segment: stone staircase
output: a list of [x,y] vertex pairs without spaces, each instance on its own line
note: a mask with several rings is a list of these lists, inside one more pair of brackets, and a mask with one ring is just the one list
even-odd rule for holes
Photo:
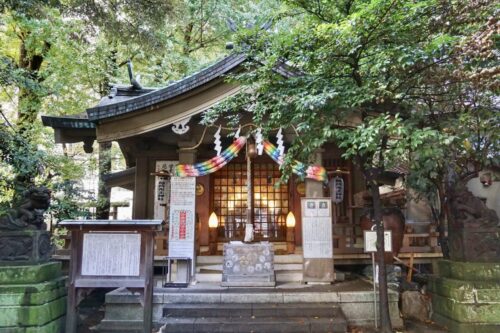
[[279,332],[296,333],[319,332],[323,333],[330,332],[334,333],[347,332],[347,321],[339,305],[334,303],[252,303],[208,304],[177,303],[164,305],[162,321],[164,324],[160,331],[164,333],[199,332],[244,332],[275,333]]
[[[305,285],[298,283],[282,283],[274,287],[261,288],[221,287],[219,283],[200,283],[184,288],[155,288],[153,299],[153,324],[156,329],[163,327],[163,333],[178,332],[252,332],[345,332],[345,325],[365,327],[374,326],[373,297],[372,285],[362,280],[351,280],[328,285]],[[140,294],[122,288],[106,293],[105,316],[96,328],[98,332],[141,333],[143,308],[140,302]],[[398,304],[398,293],[389,290],[390,315],[394,327],[402,327],[402,321],[399,315]]]
[[[301,282],[303,278],[302,269],[302,263],[303,259],[301,254],[292,254],[288,255],[274,255],[274,264],[276,279],[277,282]],[[203,282],[219,283],[222,279],[222,270],[223,256],[198,256],[197,259],[195,279],[198,282]]]

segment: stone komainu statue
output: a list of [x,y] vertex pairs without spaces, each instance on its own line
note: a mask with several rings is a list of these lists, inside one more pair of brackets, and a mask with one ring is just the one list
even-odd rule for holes
[[28,229],[37,230],[46,230],[46,225],[43,216],[44,212],[49,208],[51,192],[48,188],[41,186],[43,187],[32,187],[25,192],[23,201],[18,207],[13,209],[9,214],[0,217],[0,230],[5,230],[12,231]]
[[49,260],[53,249],[50,238],[50,233],[46,230],[43,215],[50,205],[50,197],[51,193],[46,187],[32,187],[24,193],[24,198],[21,204],[6,215],[0,217],[0,265],[15,262],[21,262],[25,264],[35,264],[45,262]]
[[449,235],[449,247],[450,257],[452,260],[477,262],[500,262],[500,230],[499,219],[494,210],[488,208],[483,201],[473,195],[463,183],[458,183],[449,189],[449,210],[450,210],[448,231]]

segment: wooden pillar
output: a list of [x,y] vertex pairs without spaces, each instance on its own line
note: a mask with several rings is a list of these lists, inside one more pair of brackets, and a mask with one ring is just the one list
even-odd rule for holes
[[147,201],[149,196],[148,193],[149,173],[148,166],[148,158],[141,156],[136,159],[135,183],[134,194],[133,206],[133,210],[132,219],[147,219]]
[[196,162],[196,158],[197,150],[195,149],[184,149],[191,147],[195,145],[195,142],[191,141],[182,141],[178,143],[179,147],[178,153],[179,155],[179,163],[182,164],[193,164]]
[[[305,197],[310,198],[323,197],[323,183],[312,179],[305,179]],[[322,155],[323,149],[318,149],[314,153],[313,157],[312,164],[317,165],[322,165]],[[300,232],[302,228],[295,228],[295,234],[296,232],[295,239],[302,239],[301,235],[296,234]],[[298,204],[300,207],[300,200],[300,196],[299,199]]]
[[[314,283],[330,283],[334,281],[334,275],[333,258],[304,258],[303,271],[303,281],[307,283],[311,282]],[[305,180],[306,192],[306,198],[319,198],[324,196],[323,187],[323,183],[315,180],[307,179]],[[322,149],[317,149],[314,153],[312,161],[313,165],[322,165]],[[333,235],[331,235],[332,241],[333,243]]]
[[[323,183],[315,180],[309,179],[305,179],[306,191],[306,197],[310,198],[323,197]],[[313,154],[313,159],[312,163],[315,165],[322,165],[322,149],[317,149]]]

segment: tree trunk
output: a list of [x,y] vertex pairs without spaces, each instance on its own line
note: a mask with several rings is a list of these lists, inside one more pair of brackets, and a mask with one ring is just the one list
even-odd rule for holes
[[111,142],[105,142],[99,144],[99,174],[98,193],[96,211],[96,219],[109,219],[110,209],[110,201],[111,189],[106,186],[104,181],[104,177],[111,172]]
[[443,254],[443,258],[449,259],[449,254],[448,239],[445,235],[447,234],[448,228],[447,224],[446,215],[447,206],[444,188],[444,184],[440,184],[438,187],[438,194],[440,207],[438,208],[440,209],[439,213],[435,212],[435,209],[433,209],[433,214],[435,217],[437,224],[437,230],[439,234],[438,239],[439,244],[441,248]]
[[385,248],[384,235],[384,227],[382,219],[382,206],[380,196],[379,187],[375,179],[370,179],[369,181],[371,194],[373,199],[374,221],[377,233],[377,263],[379,267],[379,303],[380,325],[380,332],[385,333],[392,333],[392,326],[390,318],[387,284],[387,278],[384,248]]
[[[18,116],[17,123],[20,133],[29,138],[29,132],[36,120],[41,107],[41,100],[40,91],[37,91],[37,87],[20,87],[18,101]],[[19,68],[25,70],[29,76],[29,78],[37,84],[41,82],[39,71],[44,60],[44,54],[46,54],[50,48],[50,44],[45,42],[42,52],[38,54],[29,55],[24,40],[21,40],[18,63]]]
[[[96,219],[109,219],[111,202],[111,188],[106,187],[104,180],[105,175],[110,174],[112,165],[111,160],[111,150],[112,142],[103,142],[99,144],[99,167],[98,171],[99,175],[97,204],[96,209]],[[118,67],[116,42],[112,42],[114,46],[109,53],[106,62],[105,75],[100,81],[99,88],[99,92],[102,98],[109,93],[110,78],[115,76]]]

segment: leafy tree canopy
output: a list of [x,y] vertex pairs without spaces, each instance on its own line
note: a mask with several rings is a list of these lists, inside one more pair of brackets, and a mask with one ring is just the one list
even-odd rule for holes
[[[206,115],[205,121],[210,124],[222,115],[237,123],[239,111],[245,110],[267,131],[277,127],[294,127],[298,134],[288,152],[287,164],[295,157],[306,159],[326,142],[334,142],[343,149],[345,158],[352,158],[359,166],[371,190],[376,225],[381,225],[381,207],[377,177],[395,163],[407,162],[412,169],[410,182],[421,191],[432,193],[451,169],[465,177],[471,163],[480,166],[498,162],[498,81],[498,25],[494,1],[445,1],[355,0],[321,1],[289,0],[274,20],[274,28],[266,30],[256,28],[240,31],[239,47],[250,59],[247,71],[234,77],[244,88],[243,93],[227,101]],[[377,228],[381,271],[380,290],[382,331],[390,332],[383,253],[383,228]],[[280,28],[284,20],[292,20],[295,24]],[[282,75],[284,69],[295,74],[287,78]]]

